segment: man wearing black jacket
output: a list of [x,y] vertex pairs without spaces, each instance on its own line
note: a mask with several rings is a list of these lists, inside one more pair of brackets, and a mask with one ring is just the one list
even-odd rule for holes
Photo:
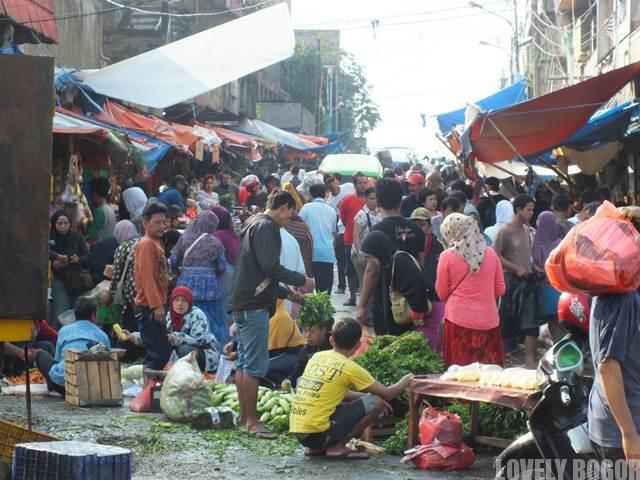
[[282,283],[311,290],[315,287],[313,280],[299,273],[288,270],[280,264],[281,243],[280,228],[286,226],[295,211],[295,199],[287,192],[276,188],[270,195],[265,213],[256,215],[250,218],[241,232],[242,242],[237,261],[229,308],[233,315],[238,331],[238,357],[236,382],[240,404],[241,424],[246,428],[249,435],[259,438],[276,438],[257,420],[257,396],[260,379],[266,375],[268,368],[268,347],[269,319],[275,310],[275,306],[277,298],[288,298],[295,301],[300,300],[299,296],[279,284]]
[[326,324],[321,326],[320,324],[305,328],[304,335],[307,344],[299,351],[296,363],[288,378],[283,381],[281,386],[283,390],[288,390],[291,386],[296,387],[298,378],[303,374],[309,360],[315,353],[332,349],[329,339],[331,335],[331,325]]

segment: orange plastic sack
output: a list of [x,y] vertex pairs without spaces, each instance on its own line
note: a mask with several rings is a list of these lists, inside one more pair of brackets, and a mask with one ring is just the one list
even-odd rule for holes
[[458,444],[462,442],[463,436],[463,426],[462,421],[458,415],[445,412],[439,412],[431,406],[423,410],[419,423],[420,444],[424,445],[428,445],[436,441],[442,444]]
[[465,443],[460,443],[456,445],[440,445],[436,444],[417,447],[407,452],[401,462],[406,463],[411,460],[416,467],[425,470],[443,470],[448,471],[466,469],[474,463],[475,459],[475,454]]
[[552,286],[561,292],[584,293],[592,296],[613,293],[623,293],[637,290],[640,286],[640,235],[631,221],[620,217],[612,204],[605,201],[592,218],[573,227],[547,260],[545,270]]
[[356,350],[352,356],[351,359],[357,358],[367,352],[371,346],[373,342],[374,337],[370,335],[366,326],[362,326],[362,333],[360,345]]

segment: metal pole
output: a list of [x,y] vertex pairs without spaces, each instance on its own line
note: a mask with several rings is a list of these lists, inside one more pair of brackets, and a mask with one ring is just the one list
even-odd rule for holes
[[29,367],[30,365],[28,358],[29,352],[29,346],[27,341],[24,346],[25,368],[25,382],[26,394],[25,392],[27,411],[27,421],[28,429],[32,431],[32,403],[30,385]]
[[515,57],[515,76],[517,80],[520,76],[519,61],[520,56],[519,47],[520,49],[519,42],[518,15],[517,10],[517,0],[513,0],[514,13],[514,17],[513,32],[514,33],[513,38]]
[[318,133],[317,128],[319,126],[320,122],[319,118],[320,114],[321,90],[320,92],[321,86],[321,65],[320,50],[321,40],[317,38],[317,59],[316,92],[317,96],[316,100],[316,113],[315,117],[316,121],[316,131],[313,133]]

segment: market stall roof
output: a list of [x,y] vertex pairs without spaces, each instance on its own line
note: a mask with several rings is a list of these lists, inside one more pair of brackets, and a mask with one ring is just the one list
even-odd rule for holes
[[[161,140],[185,152],[194,151],[194,144],[203,137],[195,131],[193,127],[169,122],[151,115],[146,115],[134,111],[112,101],[106,100],[104,104],[104,112],[94,116],[98,119],[115,126],[132,130]],[[204,143],[219,143],[219,139],[212,138],[210,142]]]
[[229,147],[238,148],[249,151],[249,156],[250,160],[255,162],[261,160],[262,157],[258,149],[263,142],[262,140],[253,136],[238,132],[216,125],[204,124],[196,121],[196,126],[207,129],[217,135],[222,141],[226,141]]
[[34,44],[40,43],[53,44],[58,42],[58,35],[56,23],[54,16],[53,0],[0,0],[0,20],[3,17],[10,17],[15,30],[14,41],[19,44],[27,43]]
[[262,121],[244,118],[233,129],[244,133],[269,140],[303,151],[310,149],[314,149],[320,146],[295,134],[286,131]]
[[86,71],[78,74],[86,84],[99,94],[155,108],[165,108],[190,99],[290,57],[293,53],[295,44],[287,3],[283,2],[174,42],[98,70]]
[[344,176],[350,176],[357,172],[361,172],[370,177],[378,178],[382,177],[383,169],[377,157],[371,155],[353,154],[332,154],[325,157],[318,168],[320,170],[327,173],[339,173]]
[[[523,101],[527,99],[527,79],[522,79],[507,87],[485,98],[473,103],[485,111],[494,110],[515,104]],[[440,114],[436,116],[440,131],[445,136],[458,125],[465,125],[465,112],[466,108],[461,108],[456,110]]]
[[62,134],[74,134],[87,135],[96,134],[105,139],[109,139],[113,143],[120,143],[123,150],[127,151],[121,141],[125,139],[140,152],[150,173],[154,170],[158,163],[171,149],[171,145],[150,136],[121,127],[61,108],[57,107],[53,122],[53,133]]
[[612,141],[622,138],[627,132],[631,118],[638,115],[638,104],[634,102],[625,102],[624,104],[611,108],[599,111],[593,115],[585,126],[569,138],[562,142],[563,145],[586,145],[604,141]]
[[[505,161],[492,164],[482,162],[478,164],[478,170],[480,174],[486,177],[495,177],[500,179],[507,178],[513,175],[524,177],[527,175],[529,166],[519,161]],[[532,165],[533,169],[537,176],[543,179],[551,179],[557,177],[557,173],[549,168],[538,165]],[[568,174],[573,175],[581,172],[581,169],[576,165],[568,165]]]
[[96,134],[102,137],[106,137],[108,130],[104,127],[95,124],[85,120],[64,109],[57,107],[55,113],[53,120],[53,133],[58,134],[65,134],[88,135]]
[[640,61],[590,79],[580,83],[516,105],[492,112],[478,114],[473,122],[463,135],[463,143],[471,159],[492,163],[510,159],[518,154],[527,155],[543,151],[559,144],[574,134],[587,123],[590,117],[623,87],[627,83],[640,74]]

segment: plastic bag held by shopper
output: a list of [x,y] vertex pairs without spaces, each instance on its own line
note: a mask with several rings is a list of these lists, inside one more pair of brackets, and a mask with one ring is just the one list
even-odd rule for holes
[[442,444],[451,444],[455,445],[461,443],[463,439],[463,423],[458,415],[445,412],[440,412],[432,407],[428,407],[423,410],[419,423],[420,444],[424,445],[428,445],[436,441]]
[[640,235],[626,213],[617,209],[610,202],[605,202],[591,219],[572,228],[560,244],[551,254],[546,262],[545,269],[550,282],[557,290],[573,293],[585,293],[593,296],[612,293],[623,293],[637,290],[640,286]]
[[194,413],[198,413],[213,405],[212,393],[199,368],[195,357],[196,353],[192,352],[177,361],[169,371],[163,383],[160,398],[160,405],[163,412],[172,420],[188,422]]

